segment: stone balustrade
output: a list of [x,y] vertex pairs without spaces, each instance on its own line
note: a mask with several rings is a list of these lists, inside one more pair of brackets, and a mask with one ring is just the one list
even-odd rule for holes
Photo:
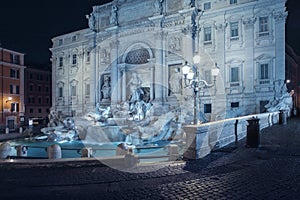
[[198,159],[203,157],[207,155],[214,149],[221,148],[233,142],[236,142],[246,137],[247,129],[247,121],[249,118],[256,117],[260,119],[260,129],[268,127],[279,122],[279,112],[272,113],[266,113],[234,118],[211,122],[199,125],[187,125],[183,127],[186,134],[186,150],[183,156],[187,159]]

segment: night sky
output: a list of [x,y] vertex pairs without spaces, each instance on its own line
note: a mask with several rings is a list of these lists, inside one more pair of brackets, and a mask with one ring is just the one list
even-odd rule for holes
[[[84,15],[91,13],[93,5],[100,5],[104,3],[110,2],[110,0],[53,0],[49,1],[43,0],[11,0],[7,1],[2,1],[0,5],[0,40],[3,47],[25,53],[25,65],[46,66],[50,64],[50,53],[49,48],[52,46],[51,39],[56,36],[82,29],[87,28],[87,21]],[[286,40],[294,49],[297,54],[300,55],[300,0],[288,0],[287,7],[289,14],[287,21],[287,27]]]

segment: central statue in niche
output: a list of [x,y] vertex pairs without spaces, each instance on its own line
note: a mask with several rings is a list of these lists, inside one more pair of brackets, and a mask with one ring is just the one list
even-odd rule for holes
[[135,71],[134,70],[130,79],[127,84],[128,89],[129,87],[130,94],[128,102],[129,102],[129,113],[130,117],[129,119],[136,121],[140,121],[144,119],[145,119],[145,117],[149,115],[150,107],[151,109],[150,96],[150,88],[148,87],[142,87],[142,83],[143,83]]

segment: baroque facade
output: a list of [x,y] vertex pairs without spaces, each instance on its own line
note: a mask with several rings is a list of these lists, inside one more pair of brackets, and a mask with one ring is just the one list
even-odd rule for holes
[[[200,111],[208,118],[212,120],[217,118],[263,112],[264,105],[268,103],[278,90],[276,86],[285,81],[285,22],[287,14],[285,10],[285,0],[143,0],[115,0],[107,4],[94,6],[92,12],[86,16],[88,28],[53,38],[52,56],[53,70],[52,81],[53,98],[53,109],[60,113],[74,116],[83,114],[94,109],[99,104],[115,107],[128,100],[132,95],[131,87],[135,84],[140,86],[147,91],[157,113],[173,106],[193,104],[193,90],[186,87],[182,72],[182,67],[186,62],[198,68],[200,77],[209,83],[213,83],[214,78],[211,74],[211,70],[217,66],[220,72],[216,79],[216,88],[201,88],[199,93],[200,101]],[[200,55],[200,64],[193,63],[193,55]]]

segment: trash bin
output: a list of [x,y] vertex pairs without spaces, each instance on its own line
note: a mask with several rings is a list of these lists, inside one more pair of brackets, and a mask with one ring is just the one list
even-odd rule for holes
[[248,123],[247,128],[246,146],[246,147],[250,147],[254,148],[259,146],[260,142],[260,135],[259,118],[254,118],[254,117],[252,118],[247,120]]
[[287,111],[285,110],[280,110],[279,117],[279,124],[281,124],[286,125],[287,123]]

